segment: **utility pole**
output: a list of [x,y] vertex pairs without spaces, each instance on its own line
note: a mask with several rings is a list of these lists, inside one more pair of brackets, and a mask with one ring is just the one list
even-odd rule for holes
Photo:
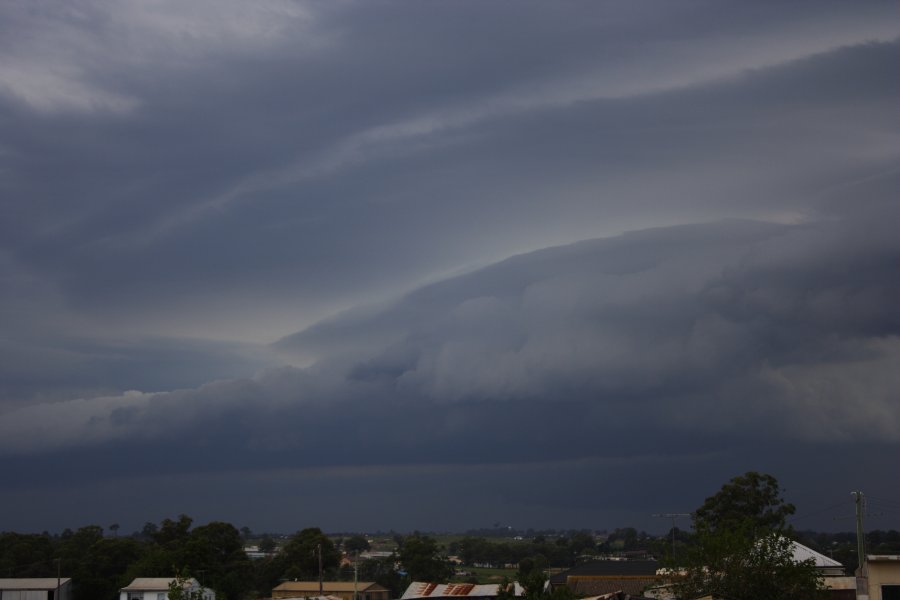
[[681,517],[689,517],[692,515],[689,513],[657,513],[652,515],[653,517],[668,518],[672,518],[672,527],[671,531],[672,537],[672,556],[673,566],[675,566],[675,536],[676,520]]
[[57,566],[57,581],[56,592],[54,600],[60,600],[61,578],[61,558],[56,558]]
[[319,588],[319,596],[324,596],[323,585],[323,565],[322,548],[322,544],[320,541],[317,545],[318,561]]
[[354,591],[353,600],[358,600],[358,571],[359,551],[357,551],[356,559],[354,563]]
[[864,494],[860,491],[855,491],[850,493],[854,496],[856,511],[857,549],[859,566],[857,572],[857,592],[858,598],[864,599],[868,600],[867,572],[865,558],[865,542],[863,524],[863,515],[865,508]]

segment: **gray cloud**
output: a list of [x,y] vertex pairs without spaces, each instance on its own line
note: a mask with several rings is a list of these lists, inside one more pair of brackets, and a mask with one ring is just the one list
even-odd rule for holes
[[[684,486],[671,471],[705,489],[672,495],[687,511],[737,469],[775,469],[812,499],[830,493],[814,481],[816,456],[834,467],[826,479],[876,487],[883,464],[860,460],[897,447],[897,266],[898,112],[898,4],[604,2],[565,7],[535,1],[508,6],[482,3],[305,2],[116,2],[81,0],[4,5],[0,10],[0,465],[11,484],[0,496],[9,523],[37,523],[53,512],[36,501],[48,473],[89,499],[91,486],[109,491],[107,508],[135,502],[115,483],[192,478],[220,491],[253,474],[269,495],[298,494],[295,478],[316,477],[327,500],[308,509],[327,521],[328,506],[348,508],[349,476],[424,487],[382,525],[430,527],[465,497],[435,492],[443,473],[488,496],[469,508],[470,517],[506,510],[524,520],[627,518],[676,506],[621,505],[610,484],[653,499]],[[517,472],[568,492],[565,498],[524,485]],[[272,523],[290,522],[288,507],[272,503]],[[229,499],[228,514],[247,514],[249,499]],[[190,500],[199,512],[211,496],[197,491]],[[392,496],[382,488],[371,492],[384,505]]]
[[[128,475],[136,459],[148,475],[248,469],[385,466],[392,471],[414,465],[491,465],[528,471],[545,462],[611,461],[662,469],[666,460],[683,461],[691,478],[739,460],[771,465],[799,480],[811,447],[823,457],[853,453],[856,440],[895,449],[900,418],[895,395],[900,325],[893,310],[900,292],[893,275],[900,248],[889,226],[897,211],[844,220],[792,225],[734,221],[641,231],[522,255],[475,272],[423,287],[366,315],[333,319],[279,342],[281,352],[299,348],[320,357],[313,367],[270,370],[253,379],[218,382],[193,390],[100,398],[29,407],[5,414],[0,437],[6,462],[24,460],[30,471],[61,449],[80,457],[99,481]],[[798,452],[795,461],[759,449],[759,444]],[[159,447],[151,456],[133,450],[134,444]],[[355,343],[379,331],[381,344]],[[545,505],[538,495],[524,516]]]
[[[3,185],[14,219],[4,219],[4,246],[19,266],[46,278],[74,311],[96,328],[132,333],[273,339],[336,310],[391,295],[435,274],[537,248],[644,227],[722,217],[797,219],[816,211],[817,189],[895,162],[897,144],[884,125],[896,122],[895,44],[837,47],[896,38],[888,5],[816,10],[814,19],[802,4],[773,18],[765,9],[713,10],[702,3],[682,10],[598,4],[578,16],[538,4],[522,7],[514,28],[506,11],[491,7],[468,5],[417,10],[386,4],[306,5],[217,3],[216,18],[206,20],[202,9],[171,4],[150,12],[139,3],[82,3],[68,11],[8,9],[5,143],[9,167]],[[105,96],[130,99],[129,109],[112,110]],[[62,83],[33,82],[20,74],[58,78]],[[252,319],[239,318],[247,305],[259,307]]]

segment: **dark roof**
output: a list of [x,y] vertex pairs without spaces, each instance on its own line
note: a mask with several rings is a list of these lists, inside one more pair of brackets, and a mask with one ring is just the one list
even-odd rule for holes
[[654,576],[661,565],[656,560],[597,560],[580,564],[573,568],[550,576],[550,583],[557,586],[564,585],[569,577],[596,576],[606,577],[617,576]]
[[659,584],[659,580],[654,576],[630,576],[614,577],[610,576],[593,578],[579,579],[570,582],[569,587],[576,596],[595,596],[620,591],[633,596],[641,596],[645,589]]

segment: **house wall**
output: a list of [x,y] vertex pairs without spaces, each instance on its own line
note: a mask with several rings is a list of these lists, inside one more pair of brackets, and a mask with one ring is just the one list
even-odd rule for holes
[[[56,589],[51,590],[0,590],[0,600],[49,600],[56,595]],[[71,582],[67,581],[61,585],[59,592],[59,600],[71,600]]]
[[883,590],[882,586],[900,586],[900,557],[884,560],[875,560],[869,559],[868,564],[868,578],[869,600],[889,600],[882,595]]
[[0,600],[48,600],[48,591],[44,590],[2,590],[0,593]]
[[[167,591],[152,590],[154,591],[120,591],[119,600],[166,600],[168,593]],[[207,600],[215,600],[215,596],[211,589],[204,589],[204,598]],[[198,591],[203,588],[195,586],[187,590],[192,593]]]
[[122,591],[120,594],[120,600],[129,600],[137,598],[141,600],[166,600],[167,596],[167,592],[155,591],[150,591],[128,592]]

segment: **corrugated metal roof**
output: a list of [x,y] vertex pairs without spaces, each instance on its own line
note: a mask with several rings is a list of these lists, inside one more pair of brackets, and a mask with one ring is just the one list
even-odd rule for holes
[[[304,591],[319,592],[319,581],[289,581],[282,583],[273,589],[273,591]],[[323,582],[322,586],[325,592],[350,592],[354,591],[354,582]],[[358,591],[378,591],[387,589],[374,582],[359,582],[356,584]]]
[[595,560],[580,564],[568,570],[552,575],[550,581],[552,585],[564,585],[570,577],[613,576],[654,576],[661,563],[654,560]]
[[278,600],[343,600],[340,596],[327,595],[324,596],[301,596],[293,597],[281,598]]
[[[55,590],[57,587],[57,577],[50,578],[0,578],[0,589],[9,590]],[[65,585],[71,581],[71,578],[60,578],[60,585]]]
[[842,568],[843,566],[840,562],[813,550],[795,541],[792,544],[792,549],[793,557],[796,562],[802,562],[812,558],[815,562],[816,568]]
[[[173,577],[145,577],[141,578],[136,578],[126,587],[121,591],[138,591],[142,590],[153,591],[167,591],[171,582],[176,579]],[[195,586],[199,587],[199,582],[192,578],[186,581],[185,587],[191,587]]]
[[[438,584],[427,582],[412,582],[400,599],[405,600],[431,598],[464,597],[468,598],[485,597],[496,597],[498,590],[499,584],[478,584],[462,583]],[[524,596],[524,588],[515,582],[515,596]]]

